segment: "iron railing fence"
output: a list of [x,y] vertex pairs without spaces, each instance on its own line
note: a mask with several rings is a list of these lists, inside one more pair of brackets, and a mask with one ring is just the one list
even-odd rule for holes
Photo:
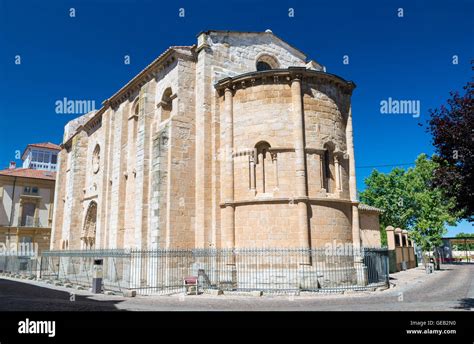
[[56,280],[91,287],[94,259],[103,259],[103,281],[104,289],[119,291],[134,290],[139,294],[169,294],[183,292],[185,288],[183,282],[185,277],[194,276],[198,277],[200,290],[219,289],[226,291],[261,291],[274,293],[313,292],[339,291],[349,289],[357,289],[361,290],[388,285],[388,251],[384,249],[365,248],[355,251],[329,251],[326,249],[260,248],[256,249],[167,249],[145,250],[92,250],[70,251],[45,251],[40,258],[39,270],[42,278]]
[[106,290],[112,290],[122,292],[130,288],[130,282],[128,274],[131,266],[130,261],[131,254],[130,251],[118,249],[112,249],[108,250],[76,250],[54,251],[44,251],[41,256],[40,275],[42,279],[53,280],[59,280],[64,283],[70,283],[76,285],[80,285],[86,288],[91,288],[92,284],[94,260],[99,259],[103,260],[102,268],[104,272],[103,281],[103,288]]
[[0,272],[6,272],[28,276],[36,276],[40,269],[40,258],[33,256],[7,255],[0,255]]

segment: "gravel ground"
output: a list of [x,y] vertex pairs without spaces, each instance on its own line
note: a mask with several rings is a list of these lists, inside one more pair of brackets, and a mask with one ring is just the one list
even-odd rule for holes
[[[390,275],[391,288],[385,291],[365,292],[353,292],[345,294],[302,294],[298,296],[279,296],[265,295],[261,297],[226,295],[217,296],[205,294],[200,295],[142,296],[131,298],[109,295],[95,295],[85,291],[53,286],[42,282],[0,277],[0,311],[115,311],[119,310],[138,311],[303,311],[451,311],[474,310],[474,264],[464,264],[462,265],[443,265],[442,270],[428,275],[422,267]],[[76,299],[72,302],[70,293],[74,293]]]

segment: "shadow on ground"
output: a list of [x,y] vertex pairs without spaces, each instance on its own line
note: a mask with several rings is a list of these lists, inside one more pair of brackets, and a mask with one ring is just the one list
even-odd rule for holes
[[458,309],[469,310],[474,309],[474,298],[465,298],[458,301],[460,302],[459,306],[454,307],[454,309]]
[[[73,289],[69,292],[51,289],[30,284],[4,279],[0,279],[0,311],[120,311],[116,306],[124,300],[96,300],[87,295],[77,295]],[[74,298],[71,297],[74,293]]]

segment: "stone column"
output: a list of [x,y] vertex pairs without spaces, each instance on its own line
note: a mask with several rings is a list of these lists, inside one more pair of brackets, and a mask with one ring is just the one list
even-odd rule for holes
[[325,170],[324,161],[324,153],[319,153],[318,155],[317,153],[318,164],[319,162],[320,173],[319,178],[320,176],[320,187],[321,191],[323,188],[326,192],[327,191],[325,188],[325,175],[324,168]]
[[399,246],[402,247],[403,247],[402,232],[403,231],[399,228],[396,228],[395,230],[395,234],[398,236],[399,240]]
[[250,190],[253,196],[255,196],[256,189],[255,180],[255,160],[256,154],[257,153],[253,152],[249,155],[250,163]]
[[335,175],[336,191],[336,193],[340,191],[341,189],[340,169],[340,167],[339,156],[334,156]]
[[[410,247],[408,239],[408,231],[404,229],[403,231],[402,229],[402,237],[406,238],[405,239],[405,242],[406,244],[402,246],[408,247],[409,245]],[[403,244],[403,241],[402,242]]]
[[356,249],[361,246],[360,232],[359,219],[358,208],[357,193],[356,184],[355,165],[355,161],[353,139],[352,114],[351,106],[349,109],[347,122],[346,129],[346,134],[347,152],[349,156],[349,184],[350,198],[353,203],[352,208],[352,228],[353,244]]
[[264,156],[262,151],[260,151],[257,155],[257,163],[258,161],[257,168],[257,179],[258,183],[257,188],[259,194],[265,193],[265,173],[264,160]]
[[[301,86],[301,75],[295,75],[291,82],[292,106],[294,126],[295,152],[296,191],[298,214],[299,219],[298,238],[298,246],[302,248],[310,248],[308,222],[308,212],[306,200],[307,198],[306,173],[305,160],[304,122],[303,105]],[[309,256],[307,261],[306,259],[302,263],[304,264],[309,262]]]
[[386,228],[387,238],[387,242],[388,250],[395,250],[395,242],[394,231],[394,227],[392,226],[387,226]]
[[360,251],[361,245],[361,238],[359,220],[358,204],[356,184],[355,165],[355,161],[353,139],[352,114],[351,106],[349,109],[346,127],[346,136],[347,152],[349,156],[349,184],[350,198],[352,202],[352,233],[354,250],[355,254],[354,259],[354,264],[357,274],[357,281],[358,285],[367,285],[368,282],[366,272],[366,268],[363,263],[362,252]]
[[399,268],[400,272],[402,269],[402,265],[405,260],[404,248],[403,241],[402,233],[402,229],[398,228],[396,228],[395,231],[395,235],[397,235],[399,239],[399,245],[401,253],[401,262]]
[[224,200],[224,213],[222,233],[222,248],[233,248],[235,245],[235,235],[234,231],[235,223],[235,216],[233,200],[234,202],[234,180],[233,145],[233,90],[229,87],[225,89],[224,102],[225,134],[225,165],[224,188],[223,192]]
[[271,154],[273,166],[274,166],[274,175],[275,185],[274,189],[278,189],[279,185],[278,174],[278,167],[277,152],[272,152]]

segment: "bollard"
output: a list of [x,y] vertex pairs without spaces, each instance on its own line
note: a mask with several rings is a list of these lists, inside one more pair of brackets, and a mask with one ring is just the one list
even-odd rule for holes
[[103,268],[103,259],[95,259],[94,261],[93,270],[92,291],[92,293],[101,293],[102,291]]

